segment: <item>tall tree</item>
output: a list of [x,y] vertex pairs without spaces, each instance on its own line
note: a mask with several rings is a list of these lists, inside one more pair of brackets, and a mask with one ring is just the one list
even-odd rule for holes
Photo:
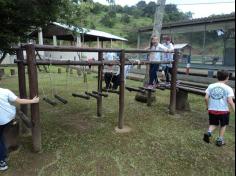
[[[1,18],[0,23],[0,64],[3,60],[5,55],[11,52],[10,47],[15,44],[19,42],[25,42],[28,36],[28,34],[39,27],[43,27],[49,23],[53,21],[66,22],[67,24],[71,24],[75,25],[76,19],[80,18],[85,14],[78,13],[81,12],[81,5],[80,0],[20,0],[0,0],[0,14]],[[87,3],[85,2],[81,1],[83,3]]]
[[37,1],[31,0],[0,0],[0,14],[1,18],[0,23],[0,48],[2,55],[1,61],[3,60],[3,56],[5,56],[12,44],[25,39],[27,35],[27,33],[41,25],[43,25],[47,22],[52,21],[56,18],[56,15],[63,1],[56,0],[58,1],[53,1],[41,0]]
[[166,0],[158,0],[157,2],[157,6],[154,19],[153,34],[154,35],[158,36],[159,41],[160,39],[160,38],[162,26],[163,19],[165,11],[165,6]]

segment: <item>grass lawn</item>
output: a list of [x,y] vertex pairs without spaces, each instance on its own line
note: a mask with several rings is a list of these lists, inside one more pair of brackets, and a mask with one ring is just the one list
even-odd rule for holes
[[[95,74],[88,75],[88,84],[83,84],[83,77],[79,77],[75,74],[67,76],[64,72],[62,75],[51,73],[51,82],[49,74],[41,73],[39,77],[40,94],[41,100],[44,95],[52,96],[52,84],[55,89],[54,91],[66,98],[70,103],[66,105],[59,104],[57,107],[52,107],[43,101],[40,102],[40,112],[42,132],[42,143],[43,149],[41,153],[36,154],[31,151],[32,148],[31,137],[21,137],[21,147],[19,151],[11,153],[9,157],[9,170],[0,174],[6,176],[160,176],[165,176],[169,175],[178,176],[217,176],[230,176],[235,175],[235,117],[232,113],[230,125],[227,129],[225,137],[227,145],[220,148],[212,144],[205,144],[202,140],[203,133],[207,130],[208,124],[208,116],[205,110],[203,97],[199,96],[190,95],[191,112],[179,112],[174,116],[168,115],[169,91],[157,91],[156,95],[157,100],[151,108],[134,100],[135,93],[126,92],[125,97],[125,124],[132,128],[132,132],[125,134],[116,134],[114,129],[117,125],[118,113],[118,96],[113,94],[103,100],[103,118],[96,117],[96,101],[93,99],[89,101],[71,97],[72,92],[83,92],[87,90],[91,91],[96,89],[97,82],[95,78]],[[10,88],[18,94],[18,86],[17,77],[12,77],[6,76],[1,82],[1,87]],[[127,85],[140,86],[141,82],[127,81]],[[213,135],[217,137],[217,132]]]

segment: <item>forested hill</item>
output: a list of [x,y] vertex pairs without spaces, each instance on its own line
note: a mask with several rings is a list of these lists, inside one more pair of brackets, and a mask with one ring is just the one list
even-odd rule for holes
[[[118,5],[111,4],[110,6],[106,6],[99,3],[95,3],[91,2],[91,6],[83,9],[86,16],[82,22],[84,26],[91,29],[95,29],[100,30],[124,37],[128,39],[130,45],[135,45],[137,35],[134,31],[141,27],[153,25],[153,21],[156,7],[156,2],[151,2],[147,4],[145,1],[140,1],[135,5],[130,7],[128,6],[123,7]],[[192,12],[184,13],[179,10],[176,5],[166,5],[165,9],[164,22],[178,21],[192,18]]]

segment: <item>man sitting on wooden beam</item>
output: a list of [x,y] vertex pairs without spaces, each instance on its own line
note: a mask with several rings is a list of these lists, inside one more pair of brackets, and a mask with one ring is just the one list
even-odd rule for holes
[[[106,89],[109,90],[109,89],[116,90],[119,86],[121,82],[120,73],[120,66],[116,65],[115,66],[111,65],[109,65],[106,70],[105,75],[104,73],[104,78],[106,85]],[[117,53],[107,53],[104,59],[110,61],[115,60],[119,60],[119,57]],[[127,75],[129,70],[130,70],[130,66],[126,65],[125,68],[125,79]]]

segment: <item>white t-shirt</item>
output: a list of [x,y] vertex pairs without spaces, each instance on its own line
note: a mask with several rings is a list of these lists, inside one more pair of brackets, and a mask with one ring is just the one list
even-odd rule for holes
[[106,53],[105,56],[105,60],[111,61],[116,59],[117,57],[117,53],[108,52],[110,53]]
[[[173,61],[173,53],[163,53],[163,59],[161,60],[166,61],[170,62]],[[167,50],[174,51],[174,47],[172,43],[167,44],[167,43],[162,44],[167,48],[169,49]],[[167,66],[171,68],[172,68],[172,64],[163,64],[163,66]]]
[[[149,58],[150,61],[161,61],[162,59],[162,53],[160,52],[152,52],[154,53],[150,53]],[[155,50],[160,51],[166,51],[169,49],[163,45],[159,43],[157,46],[152,46],[150,50],[152,50],[157,51]]]
[[[125,65],[124,69],[124,73],[125,79],[126,79],[128,75],[130,70],[131,70],[132,66],[130,65]],[[119,75],[120,73],[120,67],[118,67],[118,69],[116,73],[116,75]]]
[[16,112],[16,110],[15,106],[11,105],[10,102],[14,102],[17,98],[17,97],[14,93],[7,89],[0,88],[0,125],[4,125],[8,123],[15,118]]
[[209,95],[209,99],[208,110],[219,111],[229,111],[228,102],[228,98],[230,97],[234,97],[234,92],[232,88],[227,85],[223,83],[218,82],[210,85],[209,86],[206,90],[205,92]]

